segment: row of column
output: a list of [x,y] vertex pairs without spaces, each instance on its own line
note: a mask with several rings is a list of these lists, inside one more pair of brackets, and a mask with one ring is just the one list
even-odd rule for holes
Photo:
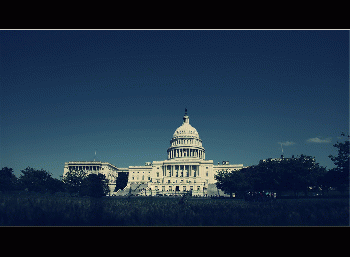
[[178,157],[198,157],[202,159],[205,159],[205,152],[201,150],[197,149],[186,149],[180,148],[182,149],[173,149],[168,152],[168,159],[170,159]]
[[[175,165],[174,165],[167,165],[163,166],[163,176],[168,177],[198,177],[199,175],[199,166],[196,164],[194,169],[192,169],[192,165],[176,165],[177,166],[179,166],[179,169],[175,169],[175,166]],[[183,166],[182,170],[181,167],[181,166]],[[168,168],[169,166],[170,168],[170,169]],[[182,175],[181,173],[182,171]]]
[[172,144],[173,146],[183,144],[189,144],[194,145],[192,144],[199,145],[200,143],[199,139],[177,139],[173,141]]
[[100,166],[88,166],[81,165],[77,166],[69,166],[69,170],[91,170],[98,171],[100,170]]

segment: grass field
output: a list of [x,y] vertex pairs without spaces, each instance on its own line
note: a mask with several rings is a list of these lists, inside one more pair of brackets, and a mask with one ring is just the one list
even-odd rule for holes
[[349,199],[289,199],[277,200],[272,203],[252,203],[241,200],[221,199],[200,199],[190,198],[181,203],[180,198],[144,197],[118,198],[114,197],[107,197],[98,199],[88,198],[65,197],[38,195],[27,196],[21,195],[10,195],[0,194],[0,226],[7,226],[90,226],[172,226],[349,226]]

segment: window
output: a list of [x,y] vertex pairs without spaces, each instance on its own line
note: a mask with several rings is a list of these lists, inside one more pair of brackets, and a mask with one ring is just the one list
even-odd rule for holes
[[165,191],[165,186],[162,186],[162,191]]
[[197,186],[197,191],[199,191],[200,190],[200,186]]
[[159,177],[159,172],[158,173],[157,171],[156,176]]
[[186,191],[186,186],[183,186],[183,191]]

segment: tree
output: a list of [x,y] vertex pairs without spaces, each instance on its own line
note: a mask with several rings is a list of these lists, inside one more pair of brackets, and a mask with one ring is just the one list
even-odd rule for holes
[[17,188],[17,180],[16,176],[12,173],[14,172],[12,168],[4,167],[0,170],[0,191],[4,192],[16,190]]
[[67,190],[71,195],[74,194],[80,195],[82,190],[83,184],[83,180],[87,177],[87,173],[85,171],[81,170],[69,170],[65,175],[62,180],[64,182],[66,190]]
[[97,197],[101,197],[107,195],[109,192],[108,181],[105,176],[105,175],[100,173],[96,174],[89,174],[82,170],[72,170],[67,172],[63,178],[63,181],[65,185],[66,190],[72,195],[86,196]]
[[18,181],[21,188],[29,191],[45,193],[48,192],[52,193],[60,191],[64,190],[63,189],[63,185],[61,181],[52,177],[50,173],[43,169],[39,170],[29,167],[25,168],[27,169],[21,170],[21,174]]
[[318,179],[317,183],[319,187],[320,187],[322,191],[322,195],[325,195],[325,193],[329,194],[328,193],[329,188],[333,186],[334,176],[334,169],[328,170],[328,171],[324,168]]
[[82,195],[84,195],[92,197],[100,197],[105,196],[109,193],[108,180],[106,179],[104,174],[99,173],[97,174],[89,174],[83,181],[82,191]]
[[229,171],[227,170],[223,171],[224,170],[220,171],[215,175],[216,183],[217,188],[223,190],[226,194],[230,194],[231,199],[233,195],[233,194],[241,191],[245,190],[246,186],[243,175],[240,171]]
[[300,191],[304,192],[306,196],[310,187],[316,187],[320,176],[325,173],[325,168],[320,166],[316,161],[314,157],[308,156],[302,154],[296,158],[285,159],[282,163],[282,169],[283,167],[281,186],[285,189],[294,191],[295,196]]
[[245,181],[249,185],[249,189],[254,191],[273,190],[279,194],[282,191],[292,190],[296,196],[299,191],[302,191],[307,194],[309,187],[315,187],[319,181],[319,177],[325,173],[325,169],[318,164],[312,156],[301,155],[296,158],[274,159],[261,160],[258,165],[255,165],[241,169],[241,171],[244,175]]
[[240,171],[244,174],[244,177],[248,186],[247,188],[252,191],[272,190],[278,193],[281,189],[281,185],[282,181],[281,180],[283,168],[282,167],[281,162],[273,159],[268,159],[263,161],[260,161],[258,165],[255,165],[244,168]]
[[124,189],[127,185],[128,179],[128,173],[126,172],[118,172],[118,176],[116,182],[116,186],[114,191],[116,192],[120,189]]
[[[333,186],[337,188],[342,194],[348,186],[349,188],[349,157],[350,159],[349,151],[349,136],[347,136],[348,140],[344,142],[340,142],[336,141],[338,142],[332,146],[336,147],[338,150],[338,154],[337,156],[329,155],[329,156],[336,166],[337,167],[329,171],[330,173],[329,175],[332,182],[331,181],[331,186]],[[346,137],[345,134],[343,133],[342,132],[341,136]]]

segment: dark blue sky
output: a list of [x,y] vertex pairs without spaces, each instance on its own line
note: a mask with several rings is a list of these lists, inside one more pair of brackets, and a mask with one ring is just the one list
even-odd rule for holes
[[1,78],[1,166],[13,167],[17,175],[26,167],[43,168],[53,173],[54,177],[62,175],[65,161],[93,160],[95,149],[99,159],[123,168],[132,165],[142,165],[147,161],[166,160],[166,151],[174,131],[181,125],[185,107],[187,107],[191,125],[197,129],[206,150],[206,159],[212,159],[216,163],[225,159],[233,163],[248,165],[256,164],[262,159],[281,156],[281,142],[286,156],[305,154],[314,156],[320,164],[330,168],[334,165],[327,156],[336,152],[333,146],[342,132],[349,132],[349,31],[0,31]]

